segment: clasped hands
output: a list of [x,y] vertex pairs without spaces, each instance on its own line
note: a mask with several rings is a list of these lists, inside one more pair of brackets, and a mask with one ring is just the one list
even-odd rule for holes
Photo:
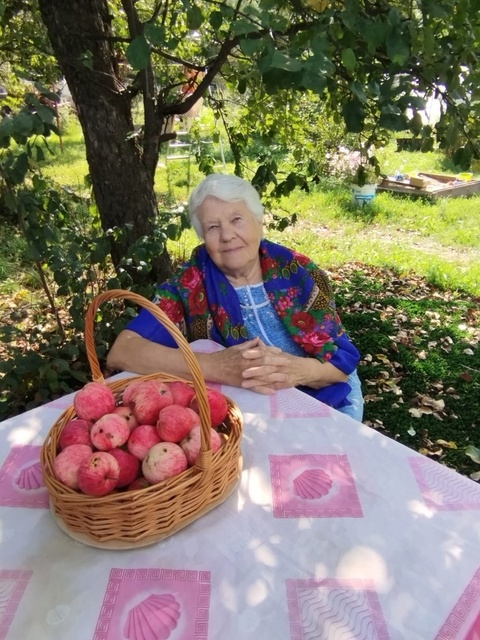
[[284,352],[280,348],[266,345],[261,339],[257,338],[212,354],[226,376],[223,382],[230,385],[252,390],[262,394],[272,394],[277,390],[296,386],[299,382],[295,380],[294,361],[299,359]]

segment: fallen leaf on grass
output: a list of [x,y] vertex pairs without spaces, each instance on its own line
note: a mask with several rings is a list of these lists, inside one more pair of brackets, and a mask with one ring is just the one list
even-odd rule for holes
[[480,464],[480,449],[476,447],[473,445],[468,445],[465,450],[466,455],[470,457],[473,461],[479,464]]
[[450,449],[457,449],[457,446],[455,442],[451,441],[446,441],[442,439],[438,439],[434,442],[437,444]]

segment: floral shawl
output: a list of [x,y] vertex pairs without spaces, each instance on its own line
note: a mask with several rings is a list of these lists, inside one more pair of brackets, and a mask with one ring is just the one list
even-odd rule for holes
[[[359,354],[346,335],[336,309],[327,275],[305,256],[270,241],[262,240],[259,252],[264,285],[272,304],[292,338],[305,352],[306,356],[315,357],[323,362],[330,361],[348,374],[354,370],[359,360]],[[181,266],[172,278],[159,286],[154,301],[180,329],[188,342],[208,338],[226,347],[245,342],[248,338],[237,295],[229,281],[210,258],[204,245],[200,245],[193,252],[190,260]],[[177,346],[170,334],[148,311],[143,310],[126,328],[137,332],[144,337],[167,346]],[[343,387],[342,396],[348,395],[349,387],[346,383],[336,383],[333,387],[339,390]]]

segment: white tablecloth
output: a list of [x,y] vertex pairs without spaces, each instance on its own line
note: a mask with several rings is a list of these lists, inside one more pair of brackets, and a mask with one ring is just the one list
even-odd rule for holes
[[[244,416],[243,470],[239,486],[223,504],[163,542],[133,550],[112,551],[85,546],[60,531],[48,508],[48,494],[39,477],[39,452],[43,441],[54,422],[72,402],[72,395],[0,423],[0,640],[277,640],[472,640],[480,638],[480,486],[293,389],[267,397],[236,388],[216,386],[238,404]],[[202,341],[195,348],[209,348]]]

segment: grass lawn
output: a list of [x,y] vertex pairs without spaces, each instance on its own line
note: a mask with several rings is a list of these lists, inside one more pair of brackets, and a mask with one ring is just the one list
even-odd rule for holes
[[[348,187],[326,181],[308,193],[298,192],[278,203],[273,212],[277,216],[290,218],[297,213],[298,222],[283,232],[268,227],[266,235],[310,256],[330,274],[343,322],[363,355],[359,370],[366,398],[365,423],[406,445],[469,475],[480,470],[473,446],[480,447],[480,335],[479,320],[480,298],[480,195],[469,198],[445,198],[432,202],[379,192],[371,206],[360,208],[352,206]],[[0,238],[4,250],[0,258],[0,311],[4,322],[21,324],[38,302],[38,285],[21,238],[11,229],[1,229]],[[52,144],[55,154],[44,169],[61,184],[82,189],[87,170],[81,133],[77,124],[72,122],[63,139],[64,153]],[[202,177],[192,162],[167,160],[163,157],[158,169],[157,188],[160,203],[167,205],[186,201],[189,191]],[[382,151],[384,172],[391,174],[396,170],[412,173],[421,170],[442,173],[458,173],[459,169],[449,165],[440,153],[396,152],[393,146]],[[169,249],[176,259],[183,259],[197,243],[195,235],[188,230],[177,243],[170,242]]]

